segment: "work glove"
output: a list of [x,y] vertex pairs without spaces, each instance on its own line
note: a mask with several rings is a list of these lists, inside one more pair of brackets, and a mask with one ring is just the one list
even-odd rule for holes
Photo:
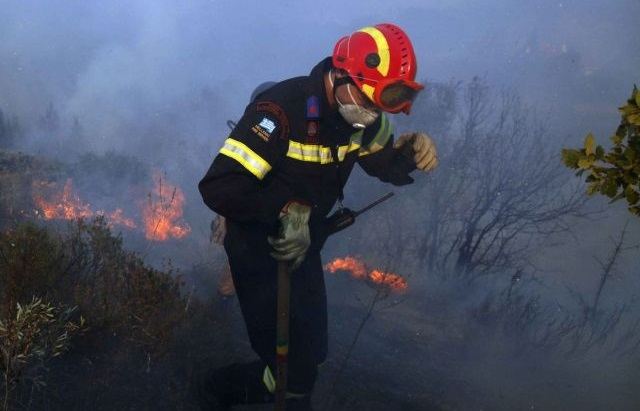
[[309,221],[311,210],[310,206],[297,201],[290,201],[284,206],[279,215],[280,224],[279,237],[268,237],[268,241],[274,250],[271,254],[273,258],[279,261],[290,261],[290,267],[292,271],[299,267],[305,257],[306,253],[311,241],[309,226]]
[[438,159],[435,144],[431,138],[425,133],[406,133],[399,136],[399,137],[394,143],[394,148],[402,150],[402,153],[413,159],[416,165],[416,168],[422,171],[432,171],[438,164]]

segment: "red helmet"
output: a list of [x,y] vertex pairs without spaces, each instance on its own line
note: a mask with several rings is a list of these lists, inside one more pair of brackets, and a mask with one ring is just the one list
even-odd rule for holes
[[382,110],[393,113],[403,112],[408,114],[417,93],[425,87],[415,81],[417,67],[415,54],[410,40],[403,30],[395,25],[386,23],[369,27],[365,27],[350,35],[342,38],[336,43],[332,58],[334,67],[345,70],[360,89],[367,96]]

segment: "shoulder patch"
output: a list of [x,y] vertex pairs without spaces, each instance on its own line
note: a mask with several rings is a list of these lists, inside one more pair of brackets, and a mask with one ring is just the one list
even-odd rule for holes
[[275,122],[270,119],[264,116],[259,123],[254,125],[251,129],[256,135],[266,142],[268,142],[276,126]]
[[276,126],[274,122],[266,117],[265,116],[259,124],[259,126],[266,130],[269,133],[273,133],[274,130]]
[[[280,128],[279,138],[287,139],[289,135],[289,124],[288,119],[283,109],[276,103],[269,101],[262,101],[257,103],[256,107],[256,111],[271,114],[276,119]],[[265,117],[262,122],[258,125],[270,134],[272,133],[275,128],[274,122]],[[272,125],[271,131],[268,131]],[[262,123],[267,120],[264,125]]]

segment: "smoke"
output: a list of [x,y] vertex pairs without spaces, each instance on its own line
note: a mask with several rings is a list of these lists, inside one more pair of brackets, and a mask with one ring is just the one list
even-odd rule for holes
[[[336,39],[360,27],[383,21],[399,23],[409,33],[415,46],[421,79],[457,82],[480,75],[497,90],[512,89],[551,126],[551,136],[579,141],[590,130],[603,142],[618,123],[617,106],[627,98],[640,68],[640,30],[636,22],[640,7],[636,0],[541,1],[529,2],[451,0],[447,1],[288,1],[272,2],[246,1],[70,1],[0,0],[0,108],[7,118],[16,115],[25,134],[15,147],[75,164],[75,182],[87,201],[102,200],[107,208],[132,201],[126,186],[136,186],[144,199],[151,170],[163,170],[171,183],[181,186],[186,196],[185,219],[194,227],[187,251],[171,246],[153,246],[157,260],[179,252],[178,266],[200,265],[202,277],[211,280],[206,263],[222,254],[207,248],[209,210],[201,204],[196,186],[228,133],[226,120],[239,118],[255,85],[307,74],[314,64],[330,54]],[[557,353],[517,355],[521,336],[509,333],[507,320],[487,327],[479,310],[485,299],[507,289],[511,276],[472,285],[442,279],[407,260],[384,268],[408,276],[410,290],[405,303],[374,315],[373,324],[367,326],[348,378],[366,385],[368,376],[389,384],[376,387],[410,403],[458,404],[462,409],[490,403],[490,409],[520,409],[541,404],[535,400],[553,385],[555,398],[568,394],[567,403],[596,409],[613,397],[622,410],[633,403],[633,361],[602,355],[569,361]],[[621,205],[611,207],[608,222],[589,222],[572,234],[555,238],[556,246],[537,250],[536,262],[545,274],[544,286],[524,286],[528,298],[543,294],[545,307],[576,309],[577,303],[566,294],[567,287],[590,299],[599,279],[599,270],[592,257],[606,258],[607,232],[617,233],[627,215]],[[426,206],[416,187],[430,184],[423,175],[411,186],[395,189],[397,196],[357,222],[363,225],[382,222],[395,237],[384,245],[361,247],[357,240],[370,234],[363,227],[343,233],[325,248],[325,257],[356,253],[369,254],[377,265],[394,250],[404,250],[412,244],[400,227],[421,230],[411,213]],[[363,291],[340,280],[328,280],[337,359],[363,312],[352,296]],[[621,260],[619,278],[608,286],[604,306],[612,310],[638,292],[632,280],[637,254],[625,254]],[[356,172],[347,190],[347,205],[357,209],[390,189]],[[396,119],[398,133],[422,126],[443,140],[457,132],[428,113],[420,120],[414,116]],[[403,212],[402,226],[391,220],[373,216],[393,216],[399,208]],[[629,244],[637,242],[638,224],[631,227]],[[589,406],[571,395],[602,400]],[[602,369],[610,383],[600,379]],[[536,323],[528,330],[543,330]],[[627,309],[637,314],[637,304]]]
[[[232,3],[199,1],[183,4],[171,2],[68,2],[4,1],[0,15],[0,107],[31,125],[53,102],[68,130],[75,117],[82,124],[86,139],[82,143],[86,150],[114,150],[137,154],[156,155],[187,151],[197,144],[209,144],[211,152],[225,135],[224,119],[239,117],[253,87],[261,82],[306,74],[314,63],[330,53],[335,39],[361,26],[381,21],[394,21],[403,25],[413,38],[419,60],[420,76],[444,80],[486,74],[490,81],[519,88],[527,99],[545,103],[545,111],[559,123],[564,123],[568,113],[586,127],[614,121],[616,113],[612,111],[636,79],[640,56],[632,17],[639,7],[637,2],[561,2],[545,1],[525,5],[502,1],[484,2],[480,5],[462,1],[434,2],[405,2],[400,6],[381,1],[361,3],[326,2],[321,6],[311,2],[280,2],[274,4],[246,1]],[[31,143],[33,148],[45,143],[47,136],[39,133]]]

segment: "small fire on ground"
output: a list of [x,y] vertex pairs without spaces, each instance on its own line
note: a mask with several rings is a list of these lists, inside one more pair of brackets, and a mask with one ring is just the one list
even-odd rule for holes
[[[34,202],[39,209],[46,220],[59,219],[69,220],[91,218],[97,216],[104,216],[109,226],[119,225],[131,229],[138,227],[133,220],[124,216],[124,212],[120,207],[111,212],[101,210],[93,212],[89,203],[83,202],[73,190],[73,184],[71,179],[67,179],[62,191],[53,194],[49,200],[39,195],[34,195]],[[40,187],[48,184],[40,182]]]
[[[103,215],[109,227],[120,226],[129,229],[143,229],[147,239],[155,241],[165,241],[171,238],[181,239],[187,236],[191,230],[190,226],[182,220],[185,197],[181,189],[167,182],[158,171],[154,175],[154,189],[147,195],[147,199],[138,201],[142,218],[142,224],[138,224],[132,218],[126,217],[123,208],[117,208],[113,211],[94,211],[89,203],[82,200],[78,194],[74,192],[72,179],[68,179],[61,191],[56,189],[56,184],[39,181],[34,183],[34,201],[44,219],[48,220],[59,219],[66,220],[85,219]],[[52,194],[45,197],[40,193],[53,190]]]
[[348,256],[343,258],[337,258],[325,265],[325,270],[335,274],[338,271],[345,271],[350,273],[353,278],[364,281],[376,287],[384,287],[395,292],[403,292],[407,290],[408,286],[406,279],[397,274],[385,272],[377,269],[370,270],[363,261],[354,257]]
[[148,200],[144,206],[142,212],[143,219],[145,227],[145,235],[148,240],[164,241],[170,238],[182,239],[190,233],[191,229],[189,225],[182,221],[183,209],[185,202],[185,197],[181,189],[166,182],[160,173],[156,172],[154,176],[155,187],[153,192],[148,195]]

